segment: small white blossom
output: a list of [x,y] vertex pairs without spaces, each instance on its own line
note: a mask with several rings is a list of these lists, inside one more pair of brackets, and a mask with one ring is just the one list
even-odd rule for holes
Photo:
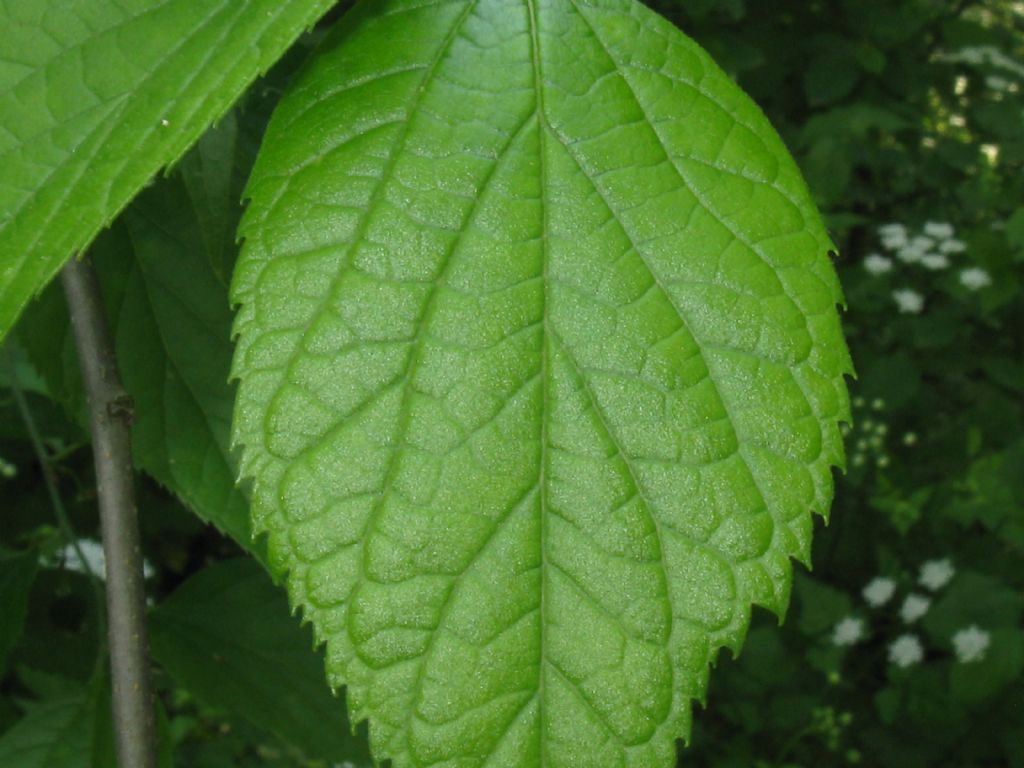
[[923,230],[926,236],[940,240],[951,238],[955,232],[954,227],[949,222],[932,222],[930,221],[925,223]]
[[886,273],[892,270],[893,264],[892,260],[876,253],[872,253],[864,259],[864,267],[871,275],[878,275]]
[[909,244],[897,250],[897,258],[901,261],[910,264],[919,262],[928,249]]
[[944,241],[939,244],[938,248],[941,253],[948,254],[962,253],[967,250],[967,246],[963,241],[953,238]]
[[943,559],[927,561],[921,565],[919,576],[918,583],[932,591],[937,591],[946,585],[952,578],[955,574],[955,569],[948,557]]
[[991,285],[992,281],[988,272],[981,268],[974,267],[960,271],[959,280],[964,286],[970,290],[975,291],[987,286]]
[[[101,543],[90,539],[78,539],[77,548],[71,544],[66,545],[57,555],[58,560],[62,562],[68,570],[84,573],[90,572],[100,579],[106,579],[106,569],[105,552]],[[143,574],[146,579],[155,576],[155,567],[147,560],[143,560]],[[79,558],[79,549],[83,555]]]
[[832,640],[833,644],[837,646],[850,646],[855,644],[863,638],[865,633],[864,621],[859,618],[849,616],[844,618],[836,624],[833,631]]
[[890,644],[888,655],[889,661],[902,668],[906,668],[920,662],[923,658],[923,648],[917,636],[909,633],[900,636]]
[[931,604],[931,600],[924,596],[914,593],[910,593],[905,599],[900,610],[900,616],[904,623],[910,624],[916,621],[926,614],[929,609]]
[[890,223],[880,226],[877,231],[880,237],[884,238],[893,237],[907,237],[907,231],[906,226],[900,223]]
[[881,239],[881,243],[884,248],[889,251],[894,251],[900,249],[906,245],[907,241],[906,237],[900,236],[889,236]]
[[863,588],[862,594],[866,602],[873,607],[879,607],[890,601],[895,592],[896,585],[893,580],[885,577],[876,577]]
[[972,624],[972,625],[955,633],[952,641],[957,658],[962,663],[974,663],[982,660],[991,642],[991,638],[988,632]]
[[929,253],[921,257],[921,265],[930,270],[941,270],[950,267],[950,261],[946,255],[939,253]]
[[922,310],[924,306],[924,297],[919,293],[911,289],[903,289],[892,292],[892,296],[900,312],[908,314],[919,314]]
[[57,556],[68,570],[85,573],[89,571],[101,578],[105,578],[105,555],[102,544],[90,539],[79,539],[76,546],[71,544],[65,546]]
[[919,235],[910,240],[909,245],[914,248],[918,249],[923,253],[931,249],[935,244],[935,239],[923,235]]

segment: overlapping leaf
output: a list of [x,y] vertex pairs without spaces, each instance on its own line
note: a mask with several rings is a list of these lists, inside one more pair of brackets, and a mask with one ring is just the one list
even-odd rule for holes
[[160,604],[151,616],[151,642],[155,659],[184,686],[208,705],[239,714],[304,750],[312,758],[327,760],[332,766],[349,760],[352,767],[369,765],[365,741],[352,735],[341,698],[335,698],[323,682],[321,657],[311,651],[311,634],[291,620],[285,596],[273,585],[266,573],[250,560],[241,559],[220,563],[193,576],[169,599]]
[[178,158],[261,71],[265,71],[300,33],[333,4],[331,0],[296,0],[292,2],[215,0],[73,0],[1,0],[0,7],[0,156],[0,338],[5,335],[29,299],[48,282],[72,252],[85,247],[158,169]]
[[[111,230],[100,237],[91,249],[108,307],[123,381],[136,406],[132,444],[137,464],[180,497],[194,511],[262,559],[263,544],[251,540],[247,498],[235,485],[237,470],[229,448],[229,426],[234,392],[228,381],[231,350],[230,317],[223,271],[231,267],[235,252],[230,236],[226,247],[217,237],[238,220],[237,193],[206,194],[201,208],[193,204],[194,190],[220,186],[217,173],[199,173],[199,156],[190,154],[184,166],[190,173],[187,184],[178,173],[146,190],[124,213]],[[54,393],[74,411],[85,401],[64,300],[55,286],[27,311],[21,337]],[[236,134],[233,117],[210,136],[212,141],[229,144]]]
[[826,513],[832,494],[831,466],[843,461],[837,422],[848,415],[843,375],[851,370],[835,310],[842,297],[826,253],[832,247],[793,163],[763,116],[694,43],[633,0],[386,0],[364,3],[343,22],[277,109],[250,183],[252,202],[241,231],[248,241],[233,278],[238,314],[236,439],[244,445],[243,471],[255,478],[254,521],[270,534],[271,559],[326,646],[330,679],[347,685],[354,718],[369,718],[375,754],[408,766],[669,766],[719,647],[740,645],[752,603],[783,612],[790,585],[790,556],[808,558],[812,511]]

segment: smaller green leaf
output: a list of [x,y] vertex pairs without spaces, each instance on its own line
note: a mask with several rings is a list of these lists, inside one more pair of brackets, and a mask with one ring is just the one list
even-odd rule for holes
[[798,624],[802,632],[807,635],[818,635],[832,629],[837,622],[850,613],[851,601],[848,595],[803,573],[795,572],[794,586],[799,607],[799,615]]
[[[133,449],[137,465],[179,496],[188,507],[262,560],[265,545],[251,539],[247,496],[234,484],[238,473],[229,446],[229,428],[235,388],[227,382],[232,348],[230,337],[231,316],[223,272],[232,266],[236,250],[231,235],[240,212],[240,179],[231,180],[247,162],[238,160],[234,147],[241,139],[233,116],[211,133],[184,165],[189,172],[163,179],[143,193],[91,248],[107,306],[122,378],[137,407],[133,429]],[[52,286],[26,313],[18,334],[55,396],[84,421],[84,399],[65,303],[57,286]]]
[[804,77],[804,88],[809,103],[813,106],[818,106],[835,103],[848,96],[857,84],[861,74],[857,59],[847,51],[843,50],[822,52],[812,60]]
[[177,681],[209,705],[228,709],[318,757],[334,761],[350,760],[360,765],[368,765],[368,748],[364,740],[353,736],[342,699],[333,696],[323,681],[323,656],[313,650],[312,633],[299,627],[291,617],[284,593],[274,587],[265,573],[250,560],[240,559],[214,565],[194,576],[153,612],[151,619],[151,642],[153,655]]
[[957,573],[947,590],[929,611],[921,622],[936,643],[947,646],[954,633],[973,624],[985,630],[996,628],[1009,628],[1018,626],[1024,611],[1024,600],[1017,592],[991,576],[973,572]]
[[[117,768],[116,748],[112,719],[109,674],[105,669],[84,684],[30,669],[23,669],[18,671],[20,680],[38,699],[24,701],[25,716],[0,737],[0,764],[6,768]],[[173,768],[173,746],[163,709],[157,702],[158,745],[157,764],[160,768]]]
[[0,549],[0,629],[0,677],[5,672],[7,657],[21,635],[27,613],[29,595],[38,569],[37,555],[33,552],[17,553]]
[[[37,575],[30,594],[24,628],[20,638],[10,655],[10,666],[14,668],[27,667],[84,682],[93,674],[100,637],[97,619],[99,608],[96,603],[96,592],[86,575],[68,570],[41,569]],[[0,767],[7,765],[0,759]]]
[[84,686],[62,684],[59,695],[37,702],[28,703],[26,716],[0,737],[0,765],[16,768],[114,768],[115,763],[102,747],[101,729],[111,729],[110,719],[109,688],[98,678]]
[[954,663],[950,671],[950,687],[953,694],[966,702],[977,702],[995,695],[1013,681],[1018,679],[1024,667],[1024,633],[1016,629],[1000,629],[991,633],[990,646],[980,660],[968,663]]
[[51,702],[38,708],[17,724],[0,739],[0,764],[29,768],[94,768],[92,758],[92,732],[96,713],[94,700],[77,696]]

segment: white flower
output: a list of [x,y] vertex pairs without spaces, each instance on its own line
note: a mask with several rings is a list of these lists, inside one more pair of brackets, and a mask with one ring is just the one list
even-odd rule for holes
[[933,238],[925,236],[917,236],[912,239],[909,244],[912,247],[918,249],[923,253],[928,251],[935,245],[935,241]]
[[84,573],[90,571],[100,578],[105,578],[105,554],[101,543],[90,539],[80,539],[77,543],[77,548],[72,543],[65,546],[58,556],[68,570]]
[[966,251],[967,247],[963,241],[954,238],[950,238],[940,243],[938,247],[939,251],[945,254],[962,253]]
[[916,246],[909,244],[897,250],[897,258],[907,264],[919,262],[923,256],[927,251],[927,249]]
[[[105,553],[102,544],[94,540],[82,538],[77,541],[77,550],[75,545],[67,544],[56,556],[68,570],[84,573],[90,572],[100,579],[106,579],[106,568]],[[146,579],[153,577],[156,572],[150,561],[143,559],[143,574]],[[80,549],[82,558],[78,553]]]
[[910,624],[916,621],[926,614],[931,604],[931,599],[918,594],[912,593],[905,598],[900,610],[900,616],[904,623]]
[[859,618],[849,616],[844,618],[836,624],[833,631],[832,640],[833,644],[837,646],[850,646],[855,644],[864,637],[864,621]]
[[888,660],[902,668],[906,668],[920,662],[923,658],[923,648],[917,636],[909,633],[902,635],[889,645]]
[[900,312],[910,314],[917,314],[921,312],[924,306],[924,297],[919,293],[911,289],[903,289],[892,292],[892,296]]
[[948,558],[928,561],[922,564],[919,575],[918,583],[932,591],[937,591],[947,584],[955,574],[955,569]]
[[877,231],[880,237],[885,238],[893,237],[906,238],[907,236],[907,231],[905,225],[898,223],[891,223],[880,226]]
[[943,254],[934,253],[930,253],[924,255],[921,259],[921,264],[928,269],[933,270],[939,270],[949,268],[950,262],[947,256]]
[[925,223],[923,230],[926,236],[940,240],[951,238],[954,234],[955,230],[951,223],[943,222],[932,222],[930,221]]
[[906,227],[903,224],[894,223],[884,225],[878,228],[878,233],[884,248],[888,250],[896,250],[906,245],[908,238]]
[[863,588],[862,594],[866,602],[873,607],[879,607],[887,603],[893,596],[896,586],[895,582],[891,579],[883,577],[876,577]]
[[955,633],[952,641],[957,658],[962,663],[971,663],[981,661],[984,657],[991,640],[989,632],[981,629],[974,624]]
[[871,275],[878,275],[886,273],[892,270],[893,265],[892,260],[876,253],[872,253],[864,259],[864,267]]
[[992,280],[988,272],[980,268],[975,267],[966,269],[961,271],[959,277],[960,282],[968,289],[974,291],[992,284]]

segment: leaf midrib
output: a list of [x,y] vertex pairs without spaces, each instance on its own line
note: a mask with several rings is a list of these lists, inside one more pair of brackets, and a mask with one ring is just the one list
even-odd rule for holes
[[537,10],[533,0],[526,0],[530,29],[531,55],[534,77],[535,103],[538,133],[538,168],[541,214],[541,234],[540,238],[543,282],[541,373],[540,457],[538,471],[540,524],[539,528],[540,580],[538,635],[539,654],[537,691],[538,729],[538,751],[541,768],[547,764],[545,694],[545,673],[547,658],[545,643],[546,606],[548,586],[546,545],[548,533],[548,499],[546,489],[549,457],[547,424],[549,409],[550,356],[549,279],[549,218],[546,197],[547,188],[546,145],[545,133],[548,122],[543,95],[543,74]]

